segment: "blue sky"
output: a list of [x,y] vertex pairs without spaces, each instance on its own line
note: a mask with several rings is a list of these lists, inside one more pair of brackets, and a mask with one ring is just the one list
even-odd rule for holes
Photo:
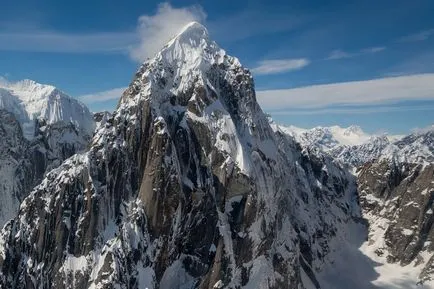
[[359,1],[175,1],[168,3],[153,1],[126,1],[126,3],[101,1],[54,1],[13,1],[7,0],[1,2],[0,33],[0,75],[12,81],[27,78],[54,85],[87,103],[92,110],[113,109],[123,87],[128,85],[141,60],[152,55],[177,30],[187,21],[198,20],[207,26],[212,38],[253,72],[259,100],[265,111],[280,123],[306,127],[337,124],[343,126],[357,124],[369,132],[387,131],[391,133],[406,133],[417,127],[424,127],[434,123],[434,1],[369,0]]

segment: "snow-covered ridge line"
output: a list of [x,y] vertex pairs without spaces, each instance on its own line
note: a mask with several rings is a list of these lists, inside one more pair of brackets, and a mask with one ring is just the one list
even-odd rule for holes
[[[328,127],[320,126],[308,129],[291,126],[281,126],[282,130],[291,135],[295,137],[297,140],[302,141],[310,142],[311,141],[320,141],[319,137],[326,138],[332,138],[330,145],[350,145],[348,146],[360,145],[368,142],[374,137],[380,137],[384,136],[392,142],[400,139],[404,136],[400,135],[378,134],[370,134],[363,131],[361,127],[356,125],[352,125],[347,127],[343,127],[336,125]],[[332,149],[332,146],[328,147]]]
[[92,115],[87,107],[79,101],[69,96],[54,86],[42,84],[36,82],[28,79],[16,82],[10,82],[2,78],[0,81],[0,108],[10,112],[14,114],[22,127],[24,135],[27,139],[33,139],[35,132],[35,120],[44,120],[46,124],[51,124],[59,122],[72,123],[78,128],[85,131],[88,135],[92,135],[95,125]]
[[395,160],[399,162],[422,163],[428,163],[434,161],[434,146],[432,142],[434,131],[434,127],[415,132],[407,136],[393,135],[378,135],[365,133],[359,126],[351,126],[347,128],[343,128],[338,126],[326,127],[318,127],[311,129],[303,129],[292,126],[286,127],[282,126],[278,126],[281,131],[295,139],[300,143],[302,147],[316,150],[320,152],[328,154],[343,163],[357,167],[367,162],[378,159]]

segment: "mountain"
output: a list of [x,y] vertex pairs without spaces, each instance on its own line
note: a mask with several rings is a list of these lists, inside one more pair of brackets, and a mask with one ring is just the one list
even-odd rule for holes
[[85,149],[88,144],[93,133],[94,122],[88,109],[82,104],[51,86],[44,85],[28,80],[15,83],[2,81],[0,85],[0,135],[1,139],[0,152],[0,227],[16,215],[21,202],[42,179],[45,173],[58,166],[66,159],[77,152]]
[[371,136],[363,131],[360,127],[354,125],[346,128],[343,128],[338,126],[324,127],[317,127],[310,129],[304,129],[292,126],[284,127],[280,127],[284,132],[294,137],[304,146],[316,147],[324,152],[335,148],[338,146],[350,146],[363,144],[369,140]]
[[[357,128],[320,128],[310,131],[285,128],[270,122],[257,103],[252,76],[248,70],[211,40],[206,29],[194,22],[189,24],[151,59],[141,65],[113,113],[97,113],[92,116],[96,129],[87,147],[60,163],[63,157],[54,157],[56,165],[41,168],[44,174],[30,193],[21,196],[19,210],[0,232],[0,288],[105,288],[291,288],[336,288],[434,288],[432,246],[433,202],[432,133],[425,131],[396,140],[383,136],[369,136]],[[3,176],[20,176],[19,180],[32,180],[27,173],[49,158],[33,152],[44,152],[39,143],[48,144],[48,152],[65,152],[61,145],[44,139],[54,134],[44,134],[57,126],[38,116],[33,139],[24,138],[19,120],[12,111],[0,111],[0,136],[8,141],[0,149],[1,156],[18,168],[28,168],[19,162],[30,164],[30,169],[22,171],[0,170]],[[80,130],[73,121],[70,129]]]
[[141,288],[312,288],[326,287],[338,277],[342,284],[369,288],[374,272],[370,266],[362,275],[340,274],[349,266],[333,266],[344,246],[353,258],[362,257],[358,250],[350,248],[353,228],[365,233],[358,204],[354,176],[339,167],[332,158],[303,152],[294,139],[272,128],[257,102],[251,73],[209,38],[207,30],[199,23],[190,23],[153,58],[142,65],[122,97],[116,110],[95,133],[88,151],[75,155],[50,172],[22,203],[18,215],[2,229],[0,240],[0,284],[5,288]]
[[70,97],[53,86],[40,84],[30,80],[25,80],[12,83],[4,80],[0,79],[0,108],[13,113],[22,126],[24,136],[29,140],[33,138],[35,133],[35,124],[38,119],[43,119],[48,124],[59,123],[57,122],[73,123],[79,129],[83,130],[86,134],[91,135],[94,129],[93,117],[86,106],[75,99]]
[[[279,129],[286,134],[295,138],[302,147],[314,151],[327,154],[344,164],[354,167],[358,167],[364,164],[379,158],[400,158],[401,161],[410,162],[418,162],[424,160],[429,163],[433,163],[432,152],[429,142],[432,136],[429,132],[433,130],[428,128],[428,133],[415,133],[407,136],[397,135],[388,135],[384,134],[380,135],[372,135],[365,133],[360,127],[352,125],[346,128],[342,128],[338,126],[324,127],[317,127],[310,129],[303,129],[292,126],[279,126]],[[422,139],[424,134],[426,138]]]
[[[362,214],[369,224],[368,241],[361,246],[361,250],[374,261],[381,265],[376,268],[380,275],[376,284],[381,285],[392,284],[401,288],[414,288],[419,281],[419,286],[430,283],[434,270],[433,246],[434,230],[433,226],[434,196],[434,126],[423,131],[413,133],[394,141],[385,136],[373,136],[359,144],[347,145],[337,142],[330,128],[317,128],[310,130],[299,130],[292,128],[286,128],[280,129],[288,135],[293,136],[299,141],[304,150],[310,151],[317,155],[328,155],[355,174],[357,181],[360,203],[362,210]],[[401,281],[393,281],[398,276],[404,276]],[[388,272],[395,272],[392,278]]]
[[396,142],[385,147],[380,156],[360,167],[357,174],[358,178],[360,201],[365,217],[369,220],[371,229],[367,248],[373,257],[391,264],[401,264],[400,270],[406,270],[416,276],[422,283],[432,281],[434,270],[434,225],[434,135],[434,128],[426,132],[411,134]]

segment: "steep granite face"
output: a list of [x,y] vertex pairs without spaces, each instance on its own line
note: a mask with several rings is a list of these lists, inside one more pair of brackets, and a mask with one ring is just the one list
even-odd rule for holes
[[0,109],[0,137],[1,141],[0,148],[0,227],[17,214],[20,203],[43,178],[45,173],[58,166],[66,159],[77,152],[85,149],[91,137],[71,123],[58,122],[51,124],[47,124],[44,120],[40,120],[35,123],[35,136],[29,141],[24,136],[20,124],[13,113]]
[[13,114],[3,110],[0,110],[0,138],[1,142],[0,149],[0,196],[1,200],[0,211],[0,226],[4,225],[6,221],[14,217],[18,211],[19,199],[17,195],[23,188],[25,175],[21,175],[20,167],[24,167],[27,163],[25,158],[22,153],[26,150],[28,144],[27,143],[23,136],[20,125]]
[[25,80],[13,83],[0,79],[0,128],[1,132],[0,153],[0,227],[16,215],[20,203],[43,178],[45,173],[58,166],[66,159],[76,153],[86,148],[92,135],[95,124],[89,111],[85,105],[74,99],[52,86],[40,84],[30,80]]
[[95,133],[88,152],[74,156],[52,171],[21,205],[19,215],[2,230],[0,241],[0,284],[7,288],[58,288],[286,288],[320,287],[317,275],[329,261],[330,253],[339,249],[332,241],[344,235],[348,224],[360,217],[355,190],[351,176],[340,168],[328,157],[318,157],[307,152],[303,153],[296,143],[281,132],[272,129],[256,101],[252,77],[236,58],[230,57],[209,38],[206,29],[198,23],[191,23],[152,59],[144,63],[121,98],[117,110]]
[[433,213],[434,207],[434,164],[427,165],[414,163],[397,163],[384,160],[366,164],[361,169],[358,178],[361,204],[364,210],[366,218],[370,219],[371,227],[368,244],[374,248],[377,255],[391,263],[398,263],[403,266],[417,267],[420,280],[423,282],[432,280],[434,261],[433,255],[434,249],[434,217]]

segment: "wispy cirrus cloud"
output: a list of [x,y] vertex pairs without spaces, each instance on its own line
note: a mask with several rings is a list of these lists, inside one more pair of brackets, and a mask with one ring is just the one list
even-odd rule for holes
[[101,102],[105,102],[111,100],[116,100],[120,98],[123,93],[127,88],[128,87],[119,87],[121,88],[116,88],[104,91],[88,94],[76,97],[78,98],[78,99],[87,104],[89,104]]
[[250,70],[254,73],[258,75],[275,74],[287,72],[302,69],[310,64],[310,60],[306,58],[301,58],[297,59],[286,59],[264,60],[259,62],[257,67]]
[[420,111],[434,111],[434,105],[429,105],[423,104],[425,105],[403,106],[395,106],[385,105],[348,107],[346,106],[324,108],[314,109],[301,109],[297,108],[281,110],[272,112],[272,115],[279,115],[283,116],[288,115],[306,115],[329,114],[361,114],[384,113],[397,112]]
[[159,5],[156,13],[152,15],[143,15],[139,17],[136,29],[132,31],[110,32],[82,33],[66,33],[58,31],[53,31],[25,26],[12,29],[10,24],[1,26],[0,29],[0,51],[21,51],[44,52],[75,53],[90,53],[107,52],[124,53],[129,56],[134,60],[140,62],[153,55],[185,25],[192,21],[205,21],[206,15],[201,6],[192,6],[176,8],[172,6],[169,3],[165,2]]
[[335,60],[340,59],[351,58],[367,54],[371,54],[380,52],[386,50],[386,47],[382,46],[377,46],[379,47],[372,47],[361,49],[357,51],[353,52],[347,52],[339,49],[335,50],[332,51],[326,59],[327,60]]
[[383,51],[387,48],[383,46],[379,46],[377,47],[373,47],[367,48],[360,50],[360,53],[363,54],[375,53]]
[[371,80],[315,85],[304,87],[289,89],[258,91],[257,94],[258,100],[264,110],[273,111],[298,108],[313,109],[321,109],[330,106],[352,105],[383,104],[409,100],[434,100],[434,73],[428,74],[419,74],[404,76],[373,79]]
[[0,51],[21,51],[44,52],[84,53],[105,52],[126,52],[129,48],[137,39],[136,34],[131,32],[106,32],[79,34],[64,33],[40,30],[25,32],[0,32]]
[[434,35],[434,29],[427,29],[429,30],[424,30],[417,33],[405,36],[399,39],[398,38],[398,42],[413,42],[424,41],[428,39],[432,36]]
[[327,58],[327,60],[342,59],[346,58],[350,58],[356,55],[340,50],[333,50]]
[[[255,10],[247,10],[227,15],[223,18],[207,21],[207,15],[201,5],[183,6],[173,6],[167,2],[159,3],[155,14],[144,14],[138,18],[136,29],[117,32],[104,31],[91,33],[68,33],[60,31],[38,28],[38,23],[22,23],[18,21],[10,22],[0,22],[0,51],[21,51],[44,52],[73,53],[92,53],[109,52],[122,53],[139,62],[151,57],[185,25],[192,21],[196,21],[206,24],[214,38],[223,42],[236,42],[255,36],[292,30],[311,20],[313,16],[293,14],[289,18],[287,13],[280,13],[271,15]],[[227,33],[230,29],[231,33]]]

